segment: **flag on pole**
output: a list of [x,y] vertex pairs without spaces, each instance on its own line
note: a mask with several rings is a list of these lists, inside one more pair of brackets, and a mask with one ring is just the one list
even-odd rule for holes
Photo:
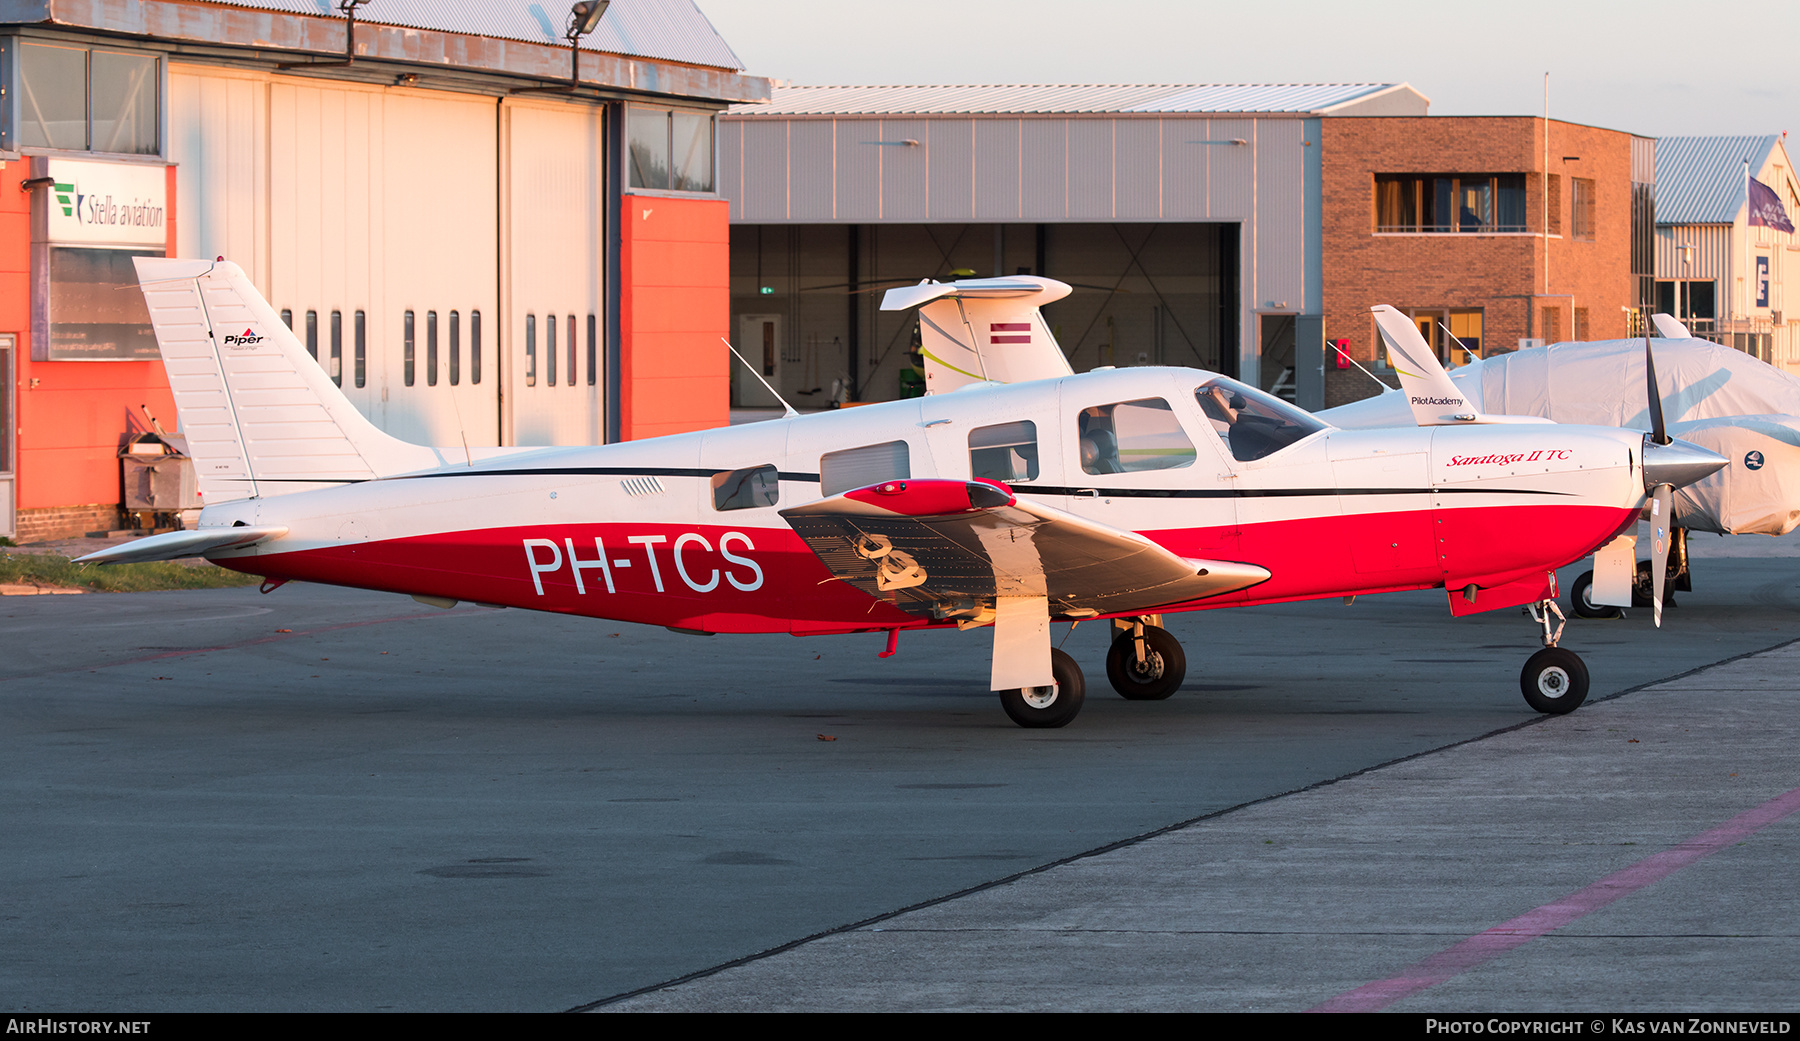
[[1775,191],[1754,178],[1748,178],[1749,196],[1748,225],[1759,225],[1790,233],[1795,229]]

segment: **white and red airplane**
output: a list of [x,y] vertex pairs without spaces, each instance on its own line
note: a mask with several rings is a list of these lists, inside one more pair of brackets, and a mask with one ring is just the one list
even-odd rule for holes
[[[197,529],[154,536],[82,559],[114,563],[198,555],[277,584],[301,580],[397,592],[448,608],[460,600],[646,623],[699,633],[887,631],[891,654],[903,628],[994,628],[991,681],[1011,719],[1026,727],[1065,726],[1079,711],[1086,687],[1080,666],[1050,643],[1051,622],[1111,618],[1117,634],[1107,657],[1108,680],[1127,699],[1168,697],[1186,673],[1182,646],[1157,623],[1165,612],[1445,587],[1454,615],[1531,604],[1546,646],[1528,660],[1520,680],[1527,701],[1542,712],[1569,712],[1589,685],[1581,658],[1560,646],[1554,572],[1636,523],[1648,489],[1696,480],[1725,463],[1710,452],[1628,431],[1479,414],[1432,359],[1409,385],[1420,427],[1341,431],[1275,398],[1211,372],[1135,367],[1008,384],[974,380],[953,393],[633,442],[584,448],[427,448],[398,441],[370,425],[331,382],[234,263],[138,258],[138,271],[206,505]],[[1046,288],[1038,283],[987,294],[995,304]],[[946,298],[972,330],[981,310]],[[1006,332],[1006,346],[1030,347],[1031,328]]]

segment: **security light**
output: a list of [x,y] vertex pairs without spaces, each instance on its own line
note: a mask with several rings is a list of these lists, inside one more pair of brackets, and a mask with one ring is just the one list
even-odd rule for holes
[[593,32],[610,4],[610,0],[581,0],[571,7],[571,21],[567,37],[573,40]]

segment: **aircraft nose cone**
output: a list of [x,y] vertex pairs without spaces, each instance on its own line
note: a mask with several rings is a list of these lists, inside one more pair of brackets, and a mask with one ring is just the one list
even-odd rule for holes
[[1647,491],[1661,484],[1683,487],[1707,477],[1728,465],[1729,460],[1703,447],[1677,439],[1666,445],[1656,444],[1646,436],[1643,452],[1644,485]]

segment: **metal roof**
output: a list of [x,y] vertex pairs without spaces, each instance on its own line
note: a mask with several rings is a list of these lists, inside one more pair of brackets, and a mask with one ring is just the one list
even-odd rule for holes
[[1704,136],[1659,138],[1656,149],[1655,217],[1658,225],[1683,224],[1734,223],[1745,205],[1744,162],[1748,160],[1753,177],[1759,173],[1779,139],[1778,135],[1756,136]]
[[[656,59],[733,70],[742,70],[744,65],[692,0],[614,0],[594,32],[581,40],[581,50]],[[372,0],[357,9],[357,22],[566,47],[565,33],[570,5],[564,0]],[[340,19],[336,0],[234,0],[230,3],[191,0],[196,6],[245,9]],[[53,20],[59,20],[55,3],[47,4]]]
[[1383,95],[1402,93],[1416,97],[1421,106],[1428,100],[1405,83],[1350,83],[1344,84],[1028,85],[862,86],[774,86],[771,103],[733,106],[729,113],[744,116],[978,114],[1270,113],[1320,115]]

